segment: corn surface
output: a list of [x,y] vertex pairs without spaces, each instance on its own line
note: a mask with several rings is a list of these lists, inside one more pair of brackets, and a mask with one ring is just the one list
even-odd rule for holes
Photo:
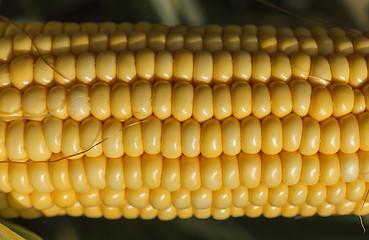
[[369,49],[369,34],[353,30],[344,31],[338,28],[275,28],[271,26],[226,26],[210,25],[206,27],[169,26],[142,22],[136,24],[35,22],[17,25],[0,22],[0,215],[6,217],[19,217],[29,218],[62,215],[115,218],[171,219],[193,217],[223,219],[242,216],[287,217],[321,215],[369,214],[369,204],[366,199],[369,188],[369,87],[368,83]]

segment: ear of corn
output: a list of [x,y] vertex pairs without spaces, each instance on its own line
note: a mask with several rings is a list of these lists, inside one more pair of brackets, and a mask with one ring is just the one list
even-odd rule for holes
[[366,34],[353,30],[315,28],[277,29],[271,26],[225,26],[211,25],[204,27],[167,26],[162,24],[136,23],[88,23],[34,22],[17,25],[0,22],[0,215],[11,218],[65,215],[90,217],[159,219],[166,220],[189,217],[222,219],[244,216],[286,217],[319,215],[323,216],[352,214],[363,215],[369,213],[367,198],[369,175],[369,116],[368,65],[369,41]]

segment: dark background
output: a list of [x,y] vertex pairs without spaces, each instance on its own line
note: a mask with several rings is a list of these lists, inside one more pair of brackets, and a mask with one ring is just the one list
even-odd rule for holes
[[[27,22],[32,21],[48,21],[53,20],[83,22],[89,21],[100,22],[106,21],[121,22],[127,21],[134,23],[140,21],[148,21],[154,23],[163,22],[169,25],[183,24],[188,25],[203,25],[214,23],[222,25],[254,23],[258,25],[269,24],[280,26],[296,27],[300,26],[311,27],[319,24],[310,18],[326,22],[323,27],[357,28],[363,30],[369,29],[369,0],[342,0],[330,1],[308,0],[285,0],[269,1],[277,6],[303,17],[299,18],[281,12],[276,9],[252,0],[140,0],[136,1],[92,0],[65,0],[61,1],[39,0],[0,0],[0,14],[5,16],[15,21]],[[368,238],[368,234],[364,234],[357,216],[338,216],[322,218],[317,216],[309,218],[296,218],[292,219],[282,218],[270,219],[262,218],[252,219],[244,217],[218,221],[213,219],[203,220],[192,219],[184,220],[177,219],[169,222],[122,219],[116,220],[78,218],[66,217],[44,218],[33,220],[16,219],[15,222],[37,233],[45,239],[66,239],[70,240],[85,239],[363,239]],[[369,229],[369,221],[364,216],[364,223]]]

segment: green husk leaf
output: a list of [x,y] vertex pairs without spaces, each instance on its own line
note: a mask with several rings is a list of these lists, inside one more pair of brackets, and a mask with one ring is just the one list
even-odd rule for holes
[[0,240],[25,240],[23,239],[32,240],[43,240],[41,237],[27,229],[19,225],[12,222],[7,221],[3,219],[0,219]]

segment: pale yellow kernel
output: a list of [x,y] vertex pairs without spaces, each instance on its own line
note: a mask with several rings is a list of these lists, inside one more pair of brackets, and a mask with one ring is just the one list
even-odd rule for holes
[[90,115],[90,105],[89,90],[88,86],[81,84],[76,84],[72,86],[68,92],[67,97],[67,102],[68,102],[67,106],[68,112],[71,118],[77,121],[80,121],[84,119]]
[[315,184],[318,182],[320,174],[320,163],[318,154],[316,154],[309,156],[303,155],[302,158],[302,166],[301,179],[300,179],[302,183],[310,186]]
[[307,155],[312,155],[318,152],[320,143],[320,127],[318,122],[313,119],[309,117],[305,117],[304,119],[303,117],[303,127],[301,143],[299,148],[299,152],[302,154]]
[[155,209],[159,210],[163,210],[169,208],[171,204],[171,192],[161,187],[160,187],[150,190],[150,203]]
[[151,115],[152,113],[152,103],[151,105],[152,97],[152,86],[150,82],[142,80],[138,80],[140,81],[135,81],[133,85],[132,86],[131,92],[132,98],[132,110],[133,114],[136,118],[140,120],[145,118]]
[[283,82],[275,81],[277,82],[272,82],[269,86],[270,90],[271,102],[272,102],[271,107],[271,111],[276,117],[281,118],[282,118],[288,114],[292,111],[292,97],[290,89],[287,83]]
[[339,181],[335,184],[330,186],[327,186],[327,196],[326,201],[331,204],[334,205],[336,205],[343,201],[345,199],[347,186],[343,181]]
[[30,163],[28,168],[29,174],[30,182],[33,187],[35,191],[37,191],[41,193],[49,193],[53,191],[54,187],[51,182],[50,178],[49,169],[48,163],[42,162],[33,162],[35,163]]
[[215,157],[219,156],[222,152],[222,143],[221,130],[221,126],[219,121],[215,119],[211,119],[202,124],[201,129],[201,153],[206,157]]
[[[81,205],[84,206],[85,210],[90,207],[96,207],[100,205],[101,203],[100,193],[99,190],[92,188],[87,189],[89,190],[79,193],[77,193],[77,198]],[[86,212],[85,213],[86,215]]]
[[211,158],[201,157],[200,161],[201,167],[201,178],[202,186],[207,189],[214,191],[218,190],[222,185],[222,178],[221,161],[219,157],[213,158]]
[[57,57],[63,54],[69,53],[70,51],[70,36],[66,34],[62,33],[59,33],[55,34],[52,40],[51,52],[53,56]]
[[104,82],[111,83],[115,81],[116,79],[116,66],[117,58],[116,54],[112,51],[106,50],[108,51],[100,51],[96,56],[96,75],[97,79]]
[[12,83],[12,85],[18,89],[23,90],[27,87],[33,84],[34,79],[33,74],[34,76],[34,59],[32,56],[28,55],[24,55],[16,57],[10,64],[9,71],[9,73],[10,79]]
[[56,205],[62,208],[72,207],[77,201],[77,196],[75,191],[69,191],[63,192],[57,191],[53,191],[52,194],[52,199]]
[[300,145],[302,137],[303,122],[301,118],[295,114],[291,113],[282,119],[283,141],[283,149],[290,152],[297,151]]
[[43,131],[45,140],[50,151],[54,153],[58,153],[61,151],[62,143],[62,138],[63,122],[61,119],[54,117],[47,117],[43,122]]
[[219,120],[222,120],[232,115],[232,104],[230,87],[228,85],[224,84],[218,84],[213,87],[213,99],[214,117]]
[[138,189],[143,185],[142,172],[142,166],[140,157],[130,157],[126,155],[124,155],[123,162],[123,167],[125,183],[128,189]]
[[165,119],[171,116],[172,112],[172,104],[171,100],[172,96],[172,85],[167,81],[158,81],[153,85],[152,96],[152,108],[153,113],[157,118],[161,119]]
[[140,218],[144,219],[145,220],[149,220],[153,219],[157,216],[158,212],[154,207],[149,204],[149,205],[144,208],[141,208],[139,209],[140,213]]
[[80,158],[78,159],[70,160],[69,165],[69,177],[71,185],[74,191],[78,193],[83,193],[89,190],[90,188],[87,177],[83,160],[84,159]]
[[336,117],[340,117],[352,112],[354,105],[354,101],[355,97],[354,95],[354,91],[351,86],[348,85],[343,83],[336,83],[338,84],[333,84],[330,88],[331,93],[332,97],[333,107],[333,116]]
[[282,179],[282,166],[280,156],[279,154],[275,155],[273,155],[261,154],[261,174],[262,178],[261,180],[262,184],[269,188],[271,188],[275,187],[281,183]]
[[240,178],[238,161],[237,156],[231,156],[224,154],[221,155],[222,166],[223,186],[230,189],[234,189],[238,187],[240,184]]
[[70,43],[71,52],[75,54],[82,54],[86,52],[88,52],[89,48],[90,38],[89,40],[89,35],[86,33],[81,32],[78,32],[71,34]]
[[212,203],[212,191],[207,189],[203,187],[200,188],[192,192],[192,202],[193,206],[197,209],[206,209],[210,207]]
[[308,189],[307,185],[303,184],[302,182],[298,182],[298,183],[289,187],[289,203],[294,206],[300,206],[305,203],[307,196],[308,193]]
[[30,159],[34,161],[46,161],[50,158],[52,153],[47,145],[42,129],[42,124],[39,122],[33,121],[31,121],[26,124],[24,136],[24,140],[25,148]]
[[266,84],[261,83],[257,83],[252,85],[252,114],[256,117],[260,119],[264,118],[265,117],[271,113],[271,102],[270,93],[268,88]]
[[271,75],[271,63],[270,56],[265,52],[257,52],[252,55],[252,80],[255,82],[259,82],[266,83],[270,81]]
[[340,132],[341,134],[339,123],[337,119],[333,117],[331,117],[321,122],[320,123],[321,132],[319,152],[320,152],[324,154],[333,154],[339,151],[340,147],[340,137],[341,139]]
[[111,92],[111,97],[110,104],[112,116],[118,120],[123,121],[129,119],[132,115],[131,101],[131,97],[130,88],[127,83],[117,83],[112,87]]
[[310,116],[315,119],[315,120],[320,121],[324,120],[331,116],[333,112],[333,103],[331,95],[329,89],[325,87],[321,86],[316,86],[318,87],[314,87],[312,92],[311,99],[311,104],[309,110],[309,116]]
[[194,91],[194,87],[191,83],[187,82],[180,82],[175,84],[173,88],[172,99],[172,113],[173,117],[179,121],[184,121],[188,119],[192,116],[193,108]]
[[369,113],[365,112],[363,113],[362,113],[357,117],[359,126],[360,136],[360,150],[367,151],[369,150],[369,141],[368,137],[369,137],[367,134],[362,134],[369,131],[368,126],[369,128]]
[[216,51],[214,55],[214,66],[213,77],[214,83],[225,83],[230,84],[232,80],[233,74],[233,61],[231,53],[224,51]]
[[360,145],[360,134],[358,121],[355,115],[351,114],[348,114],[339,119],[340,126],[341,132],[341,145],[340,150],[345,153],[353,153],[357,151],[359,149]]
[[263,212],[263,206],[254,206],[256,205],[249,204],[249,205],[245,207],[245,214],[247,217],[256,218],[261,216]]
[[54,204],[52,197],[51,199],[51,194],[47,193],[42,193],[35,191],[33,191],[30,195],[30,197],[33,207],[34,208],[38,210],[44,210],[49,208],[53,206]]
[[175,52],[173,62],[174,60],[173,67],[173,77],[174,81],[178,82],[181,81],[191,81],[193,77],[193,53],[188,50],[182,49],[179,50]]
[[225,154],[232,155],[232,156],[236,155],[240,152],[241,148],[241,133],[239,120],[233,117],[229,117],[222,122],[222,131],[223,147],[223,151]]
[[69,117],[68,109],[67,90],[65,87],[61,86],[53,86],[55,87],[51,88],[48,94],[47,101],[47,105],[49,113],[52,113],[54,117],[60,118],[61,119],[65,119]]
[[142,127],[143,143],[144,151],[149,154],[156,154],[160,153],[161,144],[162,136],[162,123],[159,119],[154,117],[155,116],[150,116],[149,118],[145,119],[146,120],[142,123]]
[[352,182],[356,180],[358,178],[359,174],[359,161],[358,154],[355,152],[351,154],[347,154],[343,152],[339,152],[338,155],[340,160],[341,172],[341,177],[342,181],[347,182]]
[[269,195],[269,191],[268,187],[267,187],[261,183],[257,186],[253,188],[249,189],[249,200],[252,205],[259,206],[263,206],[267,204]]
[[123,51],[118,55],[116,69],[117,67],[117,80],[120,81],[127,83],[130,83],[136,80],[137,76],[135,58],[135,54],[130,51]]
[[28,156],[25,148],[24,135],[24,131],[26,123],[26,121],[24,120],[16,120],[11,122],[10,122],[7,128],[6,135],[6,150],[8,154],[8,158],[12,161],[23,162],[28,160]]
[[292,78],[294,79],[298,79],[307,80],[309,76],[311,65],[311,57],[305,52],[298,52],[291,55],[291,56],[292,74]]
[[163,51],[159,51],[156,55],[155,64],[155,77],[159,80],[171,81],[173,77],[173,56],[171,52],[164,50]]
[[148,48],[153,50],[156,51],[164,50],[165,49],[166,39],[166,33],[162,31],[156,31],[156,30],[150,32],[147,37],[147,44]]
[[96,157],[102,154],[103,152],[102,145],[98,143],[102,140],[102,122],[91,116],[82,121],[82,122],[80,126],[80,139],[81,149],[85,151],[86,149],[85,155],[89,157]]
[[204,84],[200,84],[202,85],[197,86],[194,91],[193,104],[193,118],[197,120],[199,122],[203,122],[213,117],[214,108],[213,103],[213,95],[211,86]]
[[26,194],[32,192],[33,188],[31,184],[30,183],[29,177],[28,168],[26,163],[11,163],[9,166],[9,179],[11,186],[12,186],[14,191],[10,193],[14,192]]
[[260,120],[256,118],[253,116],[249,116],[247,117],[241,121],[241,145],[242,151],[246,153],[253,154],[258,153],[261,149],[262,141],[261,136],[262,136]]
[[140,156],[143,152],[144,151],[143,147],[142,136],[141,122],[135,118],[131,118],[126,121],[125,122],[123,128],[123,141],[124,149],[125,153],[129,156],[136,157]]
[[315,207],[319,206],[323,204],[326,198],[326,186],[321,183],[318,183],[314,185],[308,187],[308,197],[307,195],[306,203],[310,205]]
[[107,118],[111,116],[110,101],[110,87],[108,84],[104,83],[96,83],[91,87],[90,94],[90,100],[91,114],[96,118],[103,121],[107,119]]
[[161,182],[163,163],[163,157],[161,154],[151,155],[147,154],[143,154],[141,158],[142,164],[142,176],[143,184],[149,188],[152,189],[157,188],[160,186]]
[[261,136],[262,141],[261,150],[263,153],[270,154],[275,154],[279,153],[282,149],[283,145],[283,137],[282,124],[279,118],[276,117],[272,115],[265,117],[261,122]]
[[178,190],[181,186],[180,165],[180,161],[178,158],[172,159],[164,158],[163,163],[162,180],[161,186],[167,190],[172,192]]
[[302,166],[302,158],[300,153],[296,152],[290,152],[282,151],[280,155],[281,158],[283,178],[283,183],[290,186],[293,185],[297,184],[297,183],[300,179],[301,172]]
[[336,184],[339,181],[341,173],[339,156],[337,154],[327,155],[323,154],[319,154],[320,162],[320,182],[323,184],[328,186]]
[[180,165],[181,173],[181,184],[184,189],[191,191],[197,190],[201,185],[201,177],[200,172],[201,174],[200,167],[200,161],[199,157],[190,157],[182,156],[180,162],[181,160],[181,167]]
[[172,192],[172,196],[171,197],[173,206],[177,208],[178,210],[183,209],[191,208],[191,193],[190,191],[183,188],[180,188],[179,190]]
[[154,80],[155,68],[155,54],[153,50],[149,49],[140,49],[136,54],[136,61],[137,77],[140,79],[149,80],[147,81],[152,81]]
[[235,207],[242,208],[247,207],[245,206],[249,205],[249,194],[248,189],[244,186],[240,185],[240,186],[232,190],[232,203]]
[[10,183],[9,176],[9,170],[8,172],[9,167],[9,163],[0,163],[0,189],[4,194],[9,192],[13,190],[13,189]]
[[170,117],[164,121],[162,129],[162,136],[160,146],[161,144],[161,152],[165,158],[179,158],[182,153],[181,132],[181,125],[179,121],[172,117]]
[[54,160],[62,157],[62,155],[60,154],[55,154],[50,160],[49,167],[49,171],[50,177],[52,184],[55,188],[57,191],[64,192],[71,191],[72,189],[69,172],[69,161],[68,159],[64,159],[56,161],[52,161]]
[[20,193],[16,191],[13,191],[7,195],[7,199],[9,207],[15,210],[16,210],[20,211],[29,209],[32,207],[32,203],[29,194],[25,193]]
[[72,119],[67,119],[64,123],[64,124],[62,132],[62,144],[61,151],[65,157],[72,159],[83,157],[84,153],[78,154],[81,150],[80,141],[80,136],[79,131],[80,127],[80,123]]
[[[44,61],[42,58],[37,58],[37,59],[34,64],[34,80],[36,84],[42,85],[47,87],[51,87],[54,83],[54,70],[47,65],[47,63],[51,64],[52,65],[54,65],[55,59],[51,56],[46,56],[48,55],[42,57],[45,59]],[[45,60],[48,62],[46,63],[45,64]]]
[[241,184],[246,187],[249,188],[253,188],[257,186],[260,182],[261,178],[261,159],[260,154],[246,154],[242,152],[238,155],[240,174]]
[[193,76],[193,80],[195,84],[205,83],[208,84],[212,82],[213,74],[213,58],[212,54],[207,51],[199,51],[195,53],[194,61]]
[[250,115],[252,110],[252,93],[250,84],[246,82],[239,81],[232,84],[231,88],[232,110],[232,115],[238,119],[241,119]]
[[106,173],[106,187],[114,191],[120,191],[124,190],[126,186],[124,174],[123,165],[123,160],[120,156],[119,158],[110,158],[107,160]]
[[98,189],[103,189],[106,185],[106,172],[107,158],[103,155],[101,155],[97,157],[87,157],[87,155],[84,159],[84,162],[86,174],[88,181],[91,187],[100,190]]
[[271,70],[271,76],[272,80],[285,81],[289,81],[291,78],[292,72],[290,60],[287,55],[280,53],[276,53],[272,55],[271,60],[271,65],[272,63]]
[[182,137],[181,141],[183,154],[188,157],[195,157],[199,155],[201,147],[200,149],[201,144],[200,140],[201,132],[201,126],[199,122],[192,118],[189,119],[182,123]]

